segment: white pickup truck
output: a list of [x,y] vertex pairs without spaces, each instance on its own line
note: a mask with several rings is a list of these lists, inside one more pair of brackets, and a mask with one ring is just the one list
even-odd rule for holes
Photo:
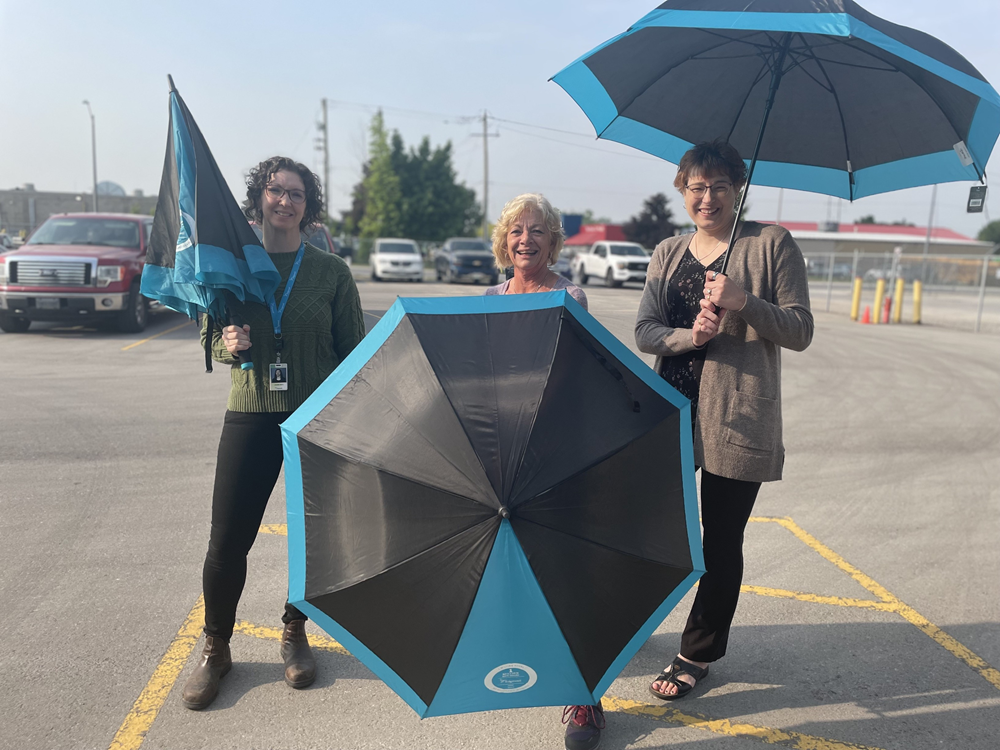
[[650,259],[643,247],[637,243],[612,241],[602,241],[593,244],[589,249],[578,253],[573,261],[573,275],[577,284],[585,284],[590,277],[601,277],[607,286],[619,287],[626,281],[645,282],[646,274]]

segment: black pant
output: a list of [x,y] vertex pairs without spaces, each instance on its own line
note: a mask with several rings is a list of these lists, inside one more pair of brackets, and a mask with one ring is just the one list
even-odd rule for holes
[[736,611],[743,573],[743,542],[744,532],[760,487],[760,483],[723,478],[701,468],[701,503],[704,553],[706,572],[700,580],[694,603],[682,636],[681,655],[690,660],[702,662],[716,661],[725,655],[731,624]]
[[[282,466],[283,456],[279,424],[288,417],[289,413],[241,413],[227,410],[219,446],[213,499],[211,535],[203,570],[203,587],[205,603],[205,634],[229,641],[233,632],[237,606],[245,583],[247,568],[247,556],[254,542],[270,496]],[[286,601],[282,622],[307,619],[305,615]]]

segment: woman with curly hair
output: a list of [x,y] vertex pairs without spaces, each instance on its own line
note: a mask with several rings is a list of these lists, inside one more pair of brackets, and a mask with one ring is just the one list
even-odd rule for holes
[[[319,179],[305,166],[285,157],[271,157],[249,171],[244,215],[261,226],[264,247],[282,279],[268,307],[247,304],[242,311],[246,325],[202,329],[202,345],[211,334],[213,359],[232,366],[232,382],[217,458],[209,547],[203,570],[205,613],[205,645],[199,663],[183,689],[182,704],[191,710],[206,708],[217,696],[220,681],[232,667],[229,643],[234,628],[237,605],[246,580],[247,558],[284,460],[279,425],[318,387],[366,334],[358,291],[348,265],[340,258],[303,242],[302,231],[320,219],[323,204]],[[309,686],[315,679],[316,667],[304,629],[305,615],[286,601],[280,652],[284,662],[286,683],[297,690]],[[248,351],[254,368],[241,370],[237,354]]]

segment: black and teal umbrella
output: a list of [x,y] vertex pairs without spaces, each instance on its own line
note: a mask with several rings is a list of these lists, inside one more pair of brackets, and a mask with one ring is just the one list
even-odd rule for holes
[[[235,320],[240,305],[247,302],[265,304],[280,282],[280,276],[231,193],[190,111],[168,77],[170,89],[169,126],[165,159],[151,236],[141,279],[141,294],[194,319],[201,313],[219,320]],[[251,366],[247,356],[241,359],[244,368]]]
[[291,601],[339,641],[423,716],[534,706],[594,704],[704,569],[695,489],[690,404],[564,292],[521,295],[398,300],[366,338],[282,426],[285,459]]
[[962,55],[931,35],[878,18],[851,0],[668,0],[621,34],[595,48],[552,77],[586,113],[600,138],[620,142],[675,163],[696,143],[723,138],[749,160],[748,183],[810,191],[851,200],[888,191],[950,181],[983,180],[987,161],[1000,132],[1000,95]]

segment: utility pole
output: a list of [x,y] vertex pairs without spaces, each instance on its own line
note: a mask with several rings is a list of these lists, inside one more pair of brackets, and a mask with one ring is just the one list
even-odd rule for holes
[[317,128],[323,137],[317,139],[317,150],[321,150],[323,154],[324,174],[323,178],[324,210],[329,217],[329,191],[330,177],[329,154],[328,129],[328,100],[324,97],[321,101],[322,105],[323,117],[322,122],[317,124]]
[[779,188],[779,192],[777,206],[776,219],[775,223],[780,226],[781,218],[783,196],[783,188]]
[[88,99],[81,102],[87,106],[88,112],[90,116],[92,129],[92,151],[93,173],[93,210],[95,213],[99,211],[98,200],[98,189],[96,151],[96,132],[95,119]]
[[488,197],[488,184],[489,180],[488,173],[489,164],[488,147],[488,139],[491,137],[498,137],[500,133],[488,133],[488,112],[484,110],[481,117],[482,123],[482,133],[472,135],[480,135],[483,139],[484,176],[483,181],[483,211],[482,236],[484,241],[489,242],[488,230],[489,220]]

